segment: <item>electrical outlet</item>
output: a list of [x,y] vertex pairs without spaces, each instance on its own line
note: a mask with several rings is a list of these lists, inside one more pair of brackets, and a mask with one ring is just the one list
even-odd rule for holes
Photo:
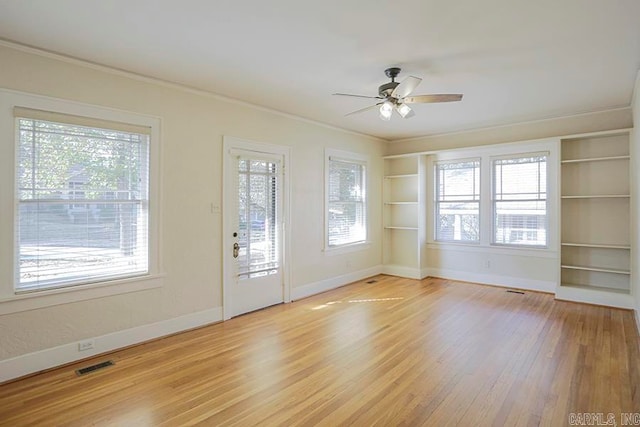
[[484,265],[486,269],[490,269],[491,268],[491,264],[490,260],[486,260],[484,264],[486,265]]
[[94,340],[86,340],[78,343],[78,351],[85,351],[89,350],[94,349]]

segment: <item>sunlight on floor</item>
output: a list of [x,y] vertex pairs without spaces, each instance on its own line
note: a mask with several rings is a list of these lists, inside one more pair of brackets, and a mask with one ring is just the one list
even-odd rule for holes
[[[402,300],[405,298],[399,297],[393,298],[379,298],[367,299],[349,300],[345,302],[349,303],[353,303],[374,302],[378,302],[391,301]],[[325,308],[331,305],[338,304],[342,303],[344,301],[332,301],[317,306],[312,308],[312,310],[317,310]]]

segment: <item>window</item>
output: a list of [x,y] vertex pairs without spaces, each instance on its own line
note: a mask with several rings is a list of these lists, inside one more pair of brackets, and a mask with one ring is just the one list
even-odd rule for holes
[[344,156],[338,157],[329,155],[327,168],[328,172],[327,183],[327,243],[329,248],[365,242],[367,238],[366,180],[366,164],[364,160]]
[[497,244],[547,247],[547,154],[539,155],[535,154],[493,160],[493,209],[494,231],[493,242]]
[[137,276],[149,273],[148,221],[149,217],[149,148],[150,128],[146,127],[16,107],[13,112],[16,119],[18,155],[16,169],[18,216],[16,239],[17,267],[16,291],[29,291],[82,284],[109,279]]
[[478,243],[480,238],[479,212],[480,208],[480,159],[439,162],[435,164],[435,180],[436,184],[435,199],[435,227],[436,233],[435,240],[440,241],[452,241]]

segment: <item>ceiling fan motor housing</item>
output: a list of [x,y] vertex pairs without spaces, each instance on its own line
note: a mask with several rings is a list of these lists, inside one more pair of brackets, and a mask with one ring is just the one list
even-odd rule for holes
[[379,86],[378,92],[379,90],[379,96],[387,98],[399,84],[399,82],[390,82]]
[[391,82],[381,85],[378,90],[379,92],[379,96],[384,97],[389,97],[393,91],[399,84],[399,82],[395,82],[395,78],[397,77],[401,70],[400,68],[396,67],[392,67],[385,70],[385,75],[391,79]]

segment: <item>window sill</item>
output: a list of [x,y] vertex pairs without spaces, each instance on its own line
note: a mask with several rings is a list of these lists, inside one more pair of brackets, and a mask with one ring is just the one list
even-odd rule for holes
[[553,258],[557,257],[557,252],[548,247],[546,248],[520,247],[493,245],[489,245],[477,243],[473,244],[466,243],[440,242],[428,242],[426,246],[429,249],[433,249],[447,251],[478,252],[489,252],[495,254],[533,257],[544,258]]
[[77,286],[22,293],[0,297],[0,315],[8,314],[75,302],[121,294],[146,290],[162,287],[164,274],[155,274],[101,282]]
[[351,244],[347,244],[335,247],[328,247],[324,249],[325,254],[330,256],[359,251],[365,250],[369,249],[371,245],[371,241],[360,242]]

